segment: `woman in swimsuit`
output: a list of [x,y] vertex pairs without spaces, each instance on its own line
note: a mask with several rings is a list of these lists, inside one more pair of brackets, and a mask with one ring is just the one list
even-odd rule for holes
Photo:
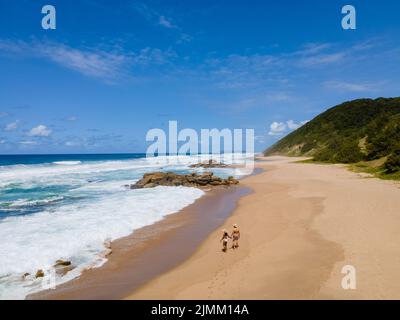
[[237,224],[234,224],[233,226],[233,230],[231,236],[233,240],[232,247],[232,249],[238,248],[239,246],[238,241],[240,238],[240,231]]
[[223,245],[223,247],[222,251],[224,252],[228,251],[227,250],[228,239],[232,239],[231,238],[226,230],[223,230],[223,234],[221,239],[220,242],[222,241]]

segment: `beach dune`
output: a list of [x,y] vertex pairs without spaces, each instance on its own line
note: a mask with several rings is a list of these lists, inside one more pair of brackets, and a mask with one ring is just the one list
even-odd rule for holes
[[[158,276],[130,294],[126,299],[400,299],[400,196],[399,183],[365,178],[347,170],[340,165],[324,165],[295,163],[296,158],[268,157],[257,163],[257,167],[264,169],[262,173],[245,178],[240,183],[252,189],[252,193],[241,198],[236,209],[222,226],[230,230],[235,222],[239,225],[241,231],[240,248],[223,253],[220,245],[221,229],[214,230],[189,258],[171,270]],[[355,268],[356,290],[346,290],[342,288],[342,268],[348,264]]]

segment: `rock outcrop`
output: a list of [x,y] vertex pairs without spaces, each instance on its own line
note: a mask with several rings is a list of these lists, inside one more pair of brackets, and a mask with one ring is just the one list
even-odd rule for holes
[[40,269],[38,270],[37,271],[35,275],[35,278],[40,278],[44,277],[44,271]]
[[59,266],[69,266],[71,265],[71,261],[65,261],[61,259],[57,260],[54,266],[56,267]]
[[[71,261],[59,259],[60,260],[57,260],[53,266],[57,275],[63,276],[76,267],[72,265]],[[34,277],[36,279],[45,277],[45,273],[42,269],[38,269]],[[30,278],[30,273],[24,273],[22,277],[23,280]]]
[[22,279],[24,280],[30,276],[30,273],[27,272],[22,275]]
[[65,261],[61,259],[57,260],[54,266],[55,270],[57,274],[63,276],[69,272],[70,271],[74,269],[74,267],[71,262],[72,261]]
[[171,172],[156,172],[145,174],[142,179],[135,184],[129,185],[130,189],[152,188],[159,186],[178,186],[199,187],[222,186],[226,186],[238,184],[239,182],[236,178],[230,177],[227,179],[223,179],[214,175],[212,172],[206,172],[202,174],[198,174],[194,173],[190,174],[178,174]]
[[224,168],[228,167],[228,165],[221,163],[216,162],[218,161],[212,160],[208,160],[210,161],[195,164],[188,166],[191,168]]

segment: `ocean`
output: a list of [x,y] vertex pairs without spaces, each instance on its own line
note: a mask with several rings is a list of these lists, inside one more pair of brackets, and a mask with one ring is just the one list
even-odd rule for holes
[[[43,280],[33,277],[38,269],[50,270],[57,259],[71,260],[75,268],[64,276],[56,275],[57,285],[78,276],[85,268],[100,267],[106,260],[104,253],[106,249],[105,243],[128,235],[135,230],[158,221],[167,215],[176,212],[189,205],[205,193],[201,189],[185,187],[159,187],[152,189],[131,190],[125,186],[133,183],[142,177],[144,173],[155,171],[169,171],[184,173],[203,170],[201,169],[190,169],[188,165],[209,159],[210,155],[194,156],[165,156],[146,158],[144,154],[94,154],[89,155],[0,155],[0,237],[2,244],[0,248],[0,299],[21,299],[31,293],[43,290]],[[240,177],[240,170],[229,168],[212,169],[217,176],[225,177],[232,175]],[[227,163],[240,163],[240,157],[222,156],[213,155],[213,159]],[[23,278],[26,273],[30,274]]]

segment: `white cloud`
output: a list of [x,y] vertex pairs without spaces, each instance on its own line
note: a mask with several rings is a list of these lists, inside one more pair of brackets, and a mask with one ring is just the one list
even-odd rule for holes
[[332,47],[332,44],[330,43],[308,43],[304,44],[302,49],[298,51],[297,51],[293,54],[299,54],[297,55],[304,56],[309,55],[316,54]]
[[26,140],[24,141],[20,141],[19,144],[26,145],[34,145],[38,144],[37,141]]
[[296,123],[292,120],[288,120],[290,121],[287,121],[287,125],[289,129],[293,130],[298,128],[299,126],[300,125]]
[[66,141],[65,144],[65,146],[71,147],[80,145],[79,142],[73,141]]
[[342,52],[338,52],[340,53],[333,53],[321,54],[310,56],[300,60],[299,62],[305,66],[314,66],[321,65],[330,64],[338,62],[342,60],[346,57],[346,54]]
[[248,54],[231,54],[224,57],[216,57],[212,51],[209,57],[205,62],[205,66],[209,72],[206,76],[211,77],[211,80],[219,87],[236,89],[239,88],[263,87],[274,85],[280,90],[286,90],[299,81],[299,75],[304,76],[303,72],[315,72],[316,69],[321,70],[323,75],[331,70],[327,67],[334,66],[340,68],[344,68],[344,66],[355,65],[367,59],[373,54],[372,49],[376,48],[377,44],[374,41],[367,44],[360,44],[360,42],[344,46],[338,43],[319,43],[305,44],[298,50],[274,54],[268,53],[252,53],[250,50]]
[[131,67],[136,65],[147,66],[152,64],[159,65],[168,62],[170,58],[176,57],[176,53],[172,50],[168,50],[164,51],[156,48],[151,48],[147,47],[137,52],[132,52],[126,53],[121,50],[118,51],[114,50],[108,51],[95,48],[76,49],[64,44],[46,41],[40,42],[34,40],[30,42],[20,41],[12,41],[0,39],[0,53],[47,59],[65,68],[73,70],[87,76],[101,79],[107,82],[112,82],[116,79],[128,74]]
[[76,121],[79,119],[75,116],[70,116],[64,119],[67,121]]
[[324,84],[326,88],[331,89],[335,89],[343,91],[358,92],[374,91],[379,84],[371,85],[373,84],[367,83],[354,83],[339,81],[329,81]]
[[270,129],[268,133],[271,136],[278,136],[284,134],[286,131],[295,130],[299,128],[303,125],[310,121],[309,120],[305,120],[298,123],[292,120],[289,120],[285,122],[274,122],[270,125]]
[[171,50],[162,51],[161,49],[147,47],[142,49],[136,54],[132,57],[134,64],[138,65],[142,65],[144,66],[152,64],[156,65],[160,65],[168,63],[171,58],[175,58],[177,55],[175,51]]
[[63,44],[52,42],[39,42],[35,40],[30,42],[3,40],[0,39],[0,51],[4,53],[21,55],[26,56],[30,56],[48,59],[64,67],[81,73],[85,75],[99,78],[108,79],[113,78],[120,74],[123,68],[129,61],[129,56],[119,53],[110,51],[110,52],[95,48],[89,49],[76,49]]
[[159,24],[164,27],[170,29],[176,28],[175,27],[165,16],[161,15],[159,18]]
[[189,42],[193,40],[193,37],[188,34],[184,33],[183,32],[180,36],[180,37],[177,41],[177,43],[182,43]]
[[33,128],[29,131],[28,136],[44,137],[48,137],[51,133],[52,131],[49,129],[44,125],[38,125],[38,126]]
[[129,57],[116,53],[99,50],[79,50],[64,45],[56,44],[55,45],[41,46],[37,48],[39,54],[44,56],[57,63],[58,64],[70,69],[77,71],[85,75],[105,79],[117,77],[121,72],[124,65],[128,63]]
[[270,126],[270,130],[268,134],[272,136],[282,135],[286,130],[287,128],[286,124],[282,122],[273,122]]
[[6,140],[4,139],[0,139],[0,144],[5,144],[6,142]]
[[299,123],[297,123],[292,120],[288,120],[286,123],[288,128],[291,130],[295,130],[299,128],[303,125],[307,123],[308,122],[310,121],[308,120],[302,121]]
[[145,4],[145,3],[138,2],[134,4],[133,3],[133,8],[143,17],[149,22],[155,25],[158,25],[168,29],[174,29],[178,28],[176,26],[172,24],[171,19],[168,18],[158,12],[158,11],[151,7]]
[[[171,16],[167,16],[150,6],[142,2],[135,2],[132,6],[136,12],[140,14],[141,16],[151,24],[157,27],[161,27],[167,29],[172,30],[178,38],[175,42],[179,44],[192,41],[192,37],[188,34],[183,31],[181,27],[176,24]],[[168,14],[173,14],[172,10],[168,10]]]
[[15,121],[10,123],[5,126],[4,130],[7,131],[13,131],[17,129],[19,125],[19,120],[17,120]]
[[304,67],[312,67],[322,65],[327,65],[332,64],[343,61],[349,57],[353,56],[355,51],[366,50],[374,47],[376,43],[369,42],[368,46],[357,43],[354,45],[344,49],[339,47],[333,43],[312,43],[304,45],[302,49],[293,53],[292,56],[294,59],[295,64],[300,65]]

